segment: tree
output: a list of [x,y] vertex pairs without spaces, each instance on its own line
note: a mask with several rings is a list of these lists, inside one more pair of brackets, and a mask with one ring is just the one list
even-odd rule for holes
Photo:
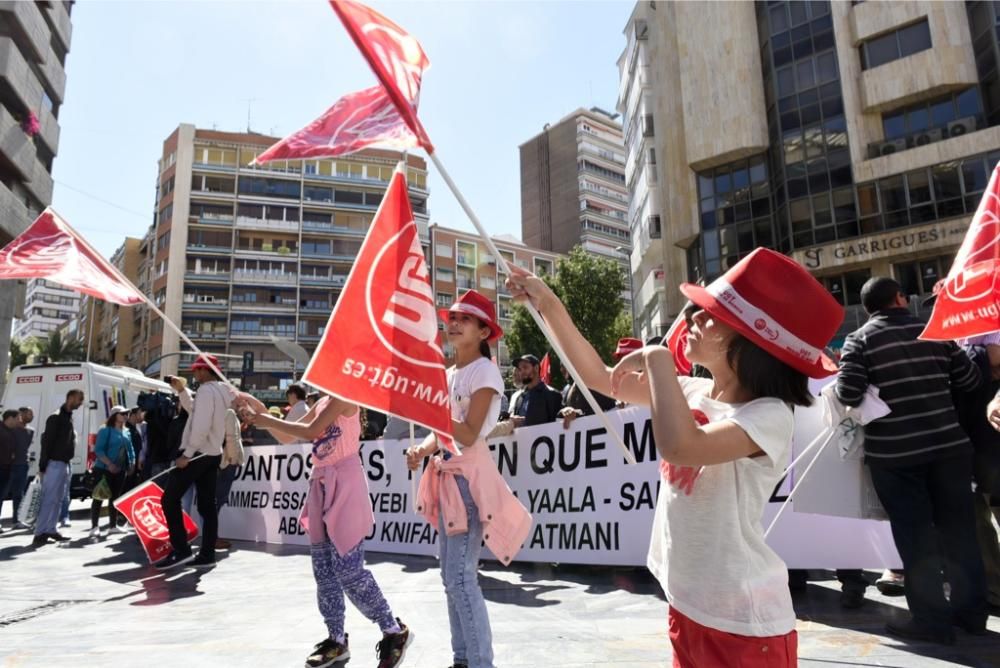
[[59,332],[53,332],[48,338],[39,342],[38,356],[47,358],[48,362],[53,363],[59,362],[82,361],[85,355],[83,344],[81,341],[72,339],[63,339]]
[[22,340],[11,337],[9,349],[9,369],[26,364],[30,355],[37,353],[37,343],[33,338],[29,338]]
[[[578,246],[573,248],[567,257],[559,261],[555,275],[542,277],[565,305],[574,323],[603,359],[609,362],[619,339],[632,334],[632,323],[621,296],[626,287],[626,277],[620,265],[613,260],[594,257]],[[548,352],[552,361],[553,383],[558,388],[565,380],[561,373],[557,357],[525,307],[518,305],[512,309],[511,326],[504,336],[512,358],[532,353],[541,359]]]

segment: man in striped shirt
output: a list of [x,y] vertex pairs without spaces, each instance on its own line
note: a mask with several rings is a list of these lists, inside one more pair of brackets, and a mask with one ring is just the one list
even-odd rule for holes
[[[951,389],[971,390],[981,383],[979,370],[955,343],[918,340],[925,324],[909,312],[900,284],[889,278],[872,278],[861,288],[861,301],[870,319],[845,340],[836,387],[837,398],[847,406],[859,406],[869,386],[875,386],[892,413],[865,426],[865,456],[876,492],[889,517],[895,543],[904,566],[906,596],[912,620],[887,623],[887,632],[906,639],[950,644],[955,641],[954,624],[972,633],[985,633],[986,617],[985,578],[975,530],[972,485],[972,446],[959,424],[951,397]],[[947,573],[951,588],[950,604],[945,598],[943,571]]]

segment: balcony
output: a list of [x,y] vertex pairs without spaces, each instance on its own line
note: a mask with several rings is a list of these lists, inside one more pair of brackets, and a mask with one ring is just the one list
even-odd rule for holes
[[204,213],[206,214],[195,215],[189,216],[189,223],[194,223],[203,225],[218,226],[223,226],[228,227],[232,226],[234,219],[232,215],[227,216],[216,214]]
[[249,389],[248,392],[262,402],[284,402],[287,398],[284,390],[276,389]]
[[226,340],[228,337],[226,331],[203,331],[183,330],[186,335],[193,340]]
[[[291,371],[293,363],[291,359],[286,360],[254,360],[254,372],[281,371]],[[242,370],[242,359],[231,359],[227,365],[229,370],[238,372]]]
[[245,216],[238,216],[236,219],[236,227],[240,228],[262,230],[293,232],[298,232],[301,224],[297,221],[275,220],[253,218]]
[[255,338],[268,339],[272,334],[281,338],[290,339],[294,334],[294,327],[288,326],[261,326],[261,327],[250,329],[239,329],[233,328],[230,338],[237,339],[251,339]]
[[299,312],[302,314],[330,314],[333,309],[333,305],[325,305],[321,306],[304,306],[300,307]]
[[324,222],[314,221],[303,221],[302,226],[303,231],[326,233],[333,233],[336,229],[333,224]]
[[232,304],[232,312],[272,313],[283,313],[294,314],[295,310],[295,304],[294,299],[290,304],[286,303],[257,302],[249,301],[240,301],[234,300]]
[[204,271],[187,271],[185,274],[185,280],[202,282],[225,283],[229,282],[231,273],[227,271],[216,271],[212,272]]
[[187,250],[189,253],[202,254],[214,254],[231,255],[233,251],[230,246],[215,246],[203,244],[187,244]]
[[211,311],[226,310],[228,306],[228,299],[216,298],[209,301],[199,300],[196,296],[190,295],[185,295],[183,299],[183,308],[186,310],[200,310]]
[[322,339],[322,334],[298,334],[297,340],[301,342],[318,342]]
[[203,171],[209,171],[221,173],[228,173],[232,174],[236,172],[237,168],[235,164],[231,165],[218,164],[201,162],[194,162],[192,168]]
[[276,246],[272,244],[263,244],[260,248],[240,247],[235,247],[235,255],[274,258],[286,258],[291,259],[298,256],[297,250],[286,246]]
[[306,285],[343,286],[346,281],[346,276],[332,275],[333,276],[313,275],[302,274],[300,283]]
[[261,284],[270,284],[295,285],[297,277],[295,273],[277,273],[260,270],[236,269],[233,273],[233,277],[234,281],[243,281],[248,283]]

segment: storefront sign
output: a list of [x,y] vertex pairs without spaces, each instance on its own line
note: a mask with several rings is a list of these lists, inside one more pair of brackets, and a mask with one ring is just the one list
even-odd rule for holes
[[940,224],[911,227],[876,235],[870,235],[847,241],[810,248],[793,253],[793,258],[808,269],[813,270],[849,265],[933,249],[956,247],[960,245],[968,227],[969,220],[963,218]]
[[[499,470],[534,518],[532,528],[517,561],[644,566],[660,481],[657,457],[647,409],[632,408],[612,411],[608,415],[639,463],[629,467],[596,417],[578,419],[565,431],[561,422],[518,430],[513,436],[489,442]],[[273,543],[309,544],[299,520],[308,487],[309,445],[248,447],[247,456],[220,516],[221,535],[228,538]],[[882,522],[800,513],[788,508],[768,541],[791,568],[884,568],[898,564],[888,524]],[[437,553],[437,530],[413,512],[412,483],[403,453],[409,441],[380,440],[363,443],[361,457],[367,474],[376,522],[365,546],[369,551],[432,556]],[[798,442],[822,430],[822,410],[817,406],[796,410]],[[787,480],[778,487],[764,513],[763,526],[768,526],[788,492]],[[822,471],[818,465],[809,476],[836,476],[847,472]]]

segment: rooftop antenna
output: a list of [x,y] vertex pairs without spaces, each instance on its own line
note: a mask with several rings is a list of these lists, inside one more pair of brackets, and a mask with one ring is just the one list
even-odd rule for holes
[[246,128],[247,133],[251,133],[251,112],[252,102],[256,100],[256,98],[247,98],[247,130]]

